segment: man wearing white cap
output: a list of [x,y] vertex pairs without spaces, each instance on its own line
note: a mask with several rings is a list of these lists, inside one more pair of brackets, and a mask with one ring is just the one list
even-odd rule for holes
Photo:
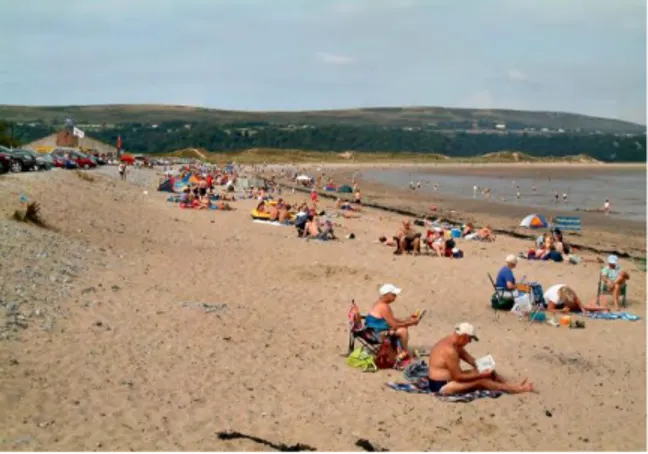
[[399,359],[404,359],[407,355],[408,342],[409,336],[407,327],[419,324],[419,317],[415,315],[403,320],[398,319],[394,316],[390,305],[396,300],[397,296],[401,293],[401,289],[391,284],[385,284],[380,287],[379,291],[380,297],[366,317],[365,322],[365,326],[371,329],[376,333],[381,335],[392,331],[397,335],[400,341],[400,346]]
[[602,305],[606,307],[605,294],[611,294],[613,299],[615,311],[619,312],[619,301],[622,290],[630,276],[626,271],[622,271],[619,262],[619,258],[615,255],[609,255],[607,262],[607,266],[602,269],[601,274],[601,291]]
[[[510,393],[520,393],[533,391],[533,385],[524,378],[518,385],[507,382],[493,370],[479,372],[474,358],[463,348],[474,340],[479,341],[475,328],[472,324],[464,322],[456,325],[453,333],[437,342],[432,348],[429,359],[429,391],[446,395],[463,393],[478,390],[504,391]],[[473,368],[468,371],[462,370],[460,366],[461,359]]]

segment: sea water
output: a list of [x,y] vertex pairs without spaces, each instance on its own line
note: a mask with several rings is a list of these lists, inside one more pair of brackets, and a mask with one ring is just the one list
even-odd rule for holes
[[[363,179],[404,189],[408,189],[410,183],[422,182],[419,191],[430,194],[448,195],[473,199],[482,199],[502,203],[533,207],[566,210],[574,210],[576,216],[579,210],[593,210],[603,207],[606,199],[610,199],[612,216],[646,222],[646,168],[597,170],[589,174],[581,170],[567,177],[551,177],[551,168],[539,168],[537,176],[530,176],[528,171],[518,178],[509,170],[502,176],[492,175],[472,174],[468,170],[464,176],[458,168],[452,174],[436,173],[430,168],[399,168],[397,169],[369,169],[361,171]],[[487,199],[482,193],[483,188],[490,188],[490,195]],[[567,195],[566,201],[563,200],[563,194]],[[559,196],[557,202],[555,196],[556,192]],[[476,185],[478,190],[474,191]]]

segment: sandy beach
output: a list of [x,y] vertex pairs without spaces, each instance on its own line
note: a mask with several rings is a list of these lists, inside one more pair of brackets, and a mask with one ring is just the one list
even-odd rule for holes
[[[528,249],[529,241],[500,235],[495,243],[460,242],[466,256],[461,260],[393,255],[391,250],[374,242],[380,234],[393,235],[404,217],[367,208],[359,219],[336,219],[341,239],[353,231],[357,239],[317,243],[297,239],[295,229],[253,223],[249,215],[255,201],[237,200],[233,212],[183,210],[166,202],[168,194],[156,192],[158,174],[148,170],[132,170],[129,182],[117,181],[115,168],[105,167],[88,173],[92,182],[66,171],[4,175],[0,179],[0,276],[0,448],[5,450],[108,451],[135,450],[256,451],[268,448],[248,440],[218,440],[217,432],[236,431],[287,445],[302,443],[320,450],[354,451],[359,438],[391,451],[472,450],[500,451],[603,450],[640,451],[646,450],[646,275],[630,259],[620,261],[631,274],[628,311],[643,318],[638,322],[591,320],[581,330],[522,322],[510,313],[495,314],[490,307],[491,286],[485,273],[496,274],[506,255]],[[479,400],[465,404],[443,402],[434,397],[394,391],[385,386],[386,381],[405,381],[399,371],[363,373],[346,365],[347,313],[352,298],[366,312],[378,297],[377,289],[387,281],[404,289],[393,308],[400,317],[425,308],[428,316],[411,331],[411,345],[426,349],[464,320],[476,325],[482,341],[468,346],[474,356],[494,355],[501,373],[509,377],[529,377],[538,393]],[[565,264],[521,261],[515,273],[548,287],[557,283],[570,284],[586,301],[594,297],[600,268],[597,263]],[[580,242],[646,254],[640,227],[621,222],[614,227],[602,225],[584,232]],[[492,207],[484,213],[466,201],[434,200],[444,212],[507,227],[518,214]],[[43,217],[53,231],[8,219],[20,205],[20,193],[41,204]],[[363,184],[363,194],[382,203],[422,209],[431,202]],[[306,194],[284,194],[289,201],[305,201]],[[354,170],[340,166],[340,179]]]
[[[338,184],[350,184],[355,173],[361,186],[362,196],[366,201],[388,207],[398,208],[422,215],[435,215],[463,222],[473,222],[479,225],[490,225],[494,228],[522,234],[532,234],[528,230],[519,228],[520,220],[530,213],[539,210],[523,206],[507,204],[495,201],[474,200],[441,193],[432,194],[419,191],[411,191],[404,187],[400,189],[372,181],[363,180],[362,172],[372,168],[386,169],[411,168],[411,164],[397,163],[388,165],[340,164],[298,166],[313,174],[324,172]],[[564,215],[581,217],[583,229],[580,234],[569,234],[570,241],[604,251],[613,251],[635,257],[646,257],[646,223],[606,216],[602,213],[578,212],[559,207],[553,208],[544,208],[539,211],[548,218]],[[519,178],[536,174],[544,169],[550,169],[555,178],[582,178],[589,175],[613,171],[621,172],[645,169],[645,165],[627,164],[566,164],[550,163],[528,164],[454,164],[419,164],[415,169],[424,169],[447,175],[505,175],[509,178]],[[429,211],[433,204],[437,209],[433,214]],[[267,176],[273,168],[268,166]]]

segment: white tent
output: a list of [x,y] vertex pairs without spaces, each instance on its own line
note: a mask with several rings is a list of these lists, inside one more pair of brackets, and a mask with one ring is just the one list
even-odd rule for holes
[[310,181],[312,180],[311,177],[310,177],[306,175],[299,175],[301,176],[297,176],[296,179],[298,181]]

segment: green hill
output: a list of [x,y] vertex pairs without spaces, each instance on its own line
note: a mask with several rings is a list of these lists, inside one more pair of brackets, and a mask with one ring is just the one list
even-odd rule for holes
[[645,126],[629,122],[570,113],[495,109],[469,109],[434,107],[375,108],[335,110],[283,112],[263,112],[223,110],[184,106],[158,105],[98,105],[76,106],[24,106],[0,105],[0,118],[10,121],[23,122],[41,121],[60,125],[68,118],[73,118],[76,123],[158,123],[171,121],[204,122],[227,124],[237,123],[339,125],[409,127],[427,127],[450,130],[471,129],[475,123],[479,128],[492,129],[496,123],[503,123],[510,129],[536,128],[563,129],[567,131],[580,130],[584,132],[621,133],[645,133]]

